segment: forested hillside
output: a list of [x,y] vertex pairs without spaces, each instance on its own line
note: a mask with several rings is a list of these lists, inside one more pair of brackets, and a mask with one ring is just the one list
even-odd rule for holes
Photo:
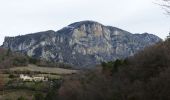
[[170,40],[166,40],[155,45],[144,49],[145,50],[141,51],[132,57],[128,58],[124,60],[119,60],[108,62],[103,62],[102,65],[102,70],[97,70],[84,72],[79,75],[75,76],[74,78],[68,79],[64,83],[61,87],[59,91],[59,98],[61,98],[61,100],[170,100],[170,45]]
[[26,56],[19,53],[12,53],[10,49],[8,49],[0,48],[0,68],[8,68],[16,66],[26,66],[28,63],[29,62],[27,57]]

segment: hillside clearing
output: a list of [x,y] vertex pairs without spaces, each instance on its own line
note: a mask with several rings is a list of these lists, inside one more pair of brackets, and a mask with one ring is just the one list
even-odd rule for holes
[[45,67],[41,67],[34,65],[29,64],[28,66],[24,67],[19,67],[11,68],[8,70],[13,71],[26,71],[39,72],[43,73],[56,74],[63,74],[61,75],[65,74],[63,75],[68,74],[73,74],[77,73],[77,70],[65,69],[61,68],[57,68]]

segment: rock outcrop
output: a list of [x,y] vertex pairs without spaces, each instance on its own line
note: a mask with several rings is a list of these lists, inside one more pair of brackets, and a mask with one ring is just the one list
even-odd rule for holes
[[11,37],[6,37],[2,47],[7,48],[9,48],[14,51],[17,51],[25,53],[30,56],[38,58],[40,58],[52,61],[61,62],[72,65],[76,67],[82,68],[83,67],[90,67],[100,63],[100,62],[104,61],[108,61],[120,58],[125,58],[133,55],[140,50],[147,46],[152,45],[162,40],[158,37],[154,35],[146,33],[140,34],[133,34],[131,33],[115,27],[109,26],[105,26],[97,22],[89,21],[80,21],[82,22],[78,22],[71,24],[56,32],[51,30],[43,32],[35,33],[21,36]]

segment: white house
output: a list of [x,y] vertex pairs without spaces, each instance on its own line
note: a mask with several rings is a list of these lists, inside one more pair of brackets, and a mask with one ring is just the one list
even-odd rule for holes
[[44,81],[46,79],[43,77],[33,77],[33,80],[36,81]]
[[24,81],[32,81],[33,80],[32,77],[25,75],[21,74],[20,76],[20,80],[21,79]]
[[37,81],[35,82],[40,81],[48,81],[48,79],[42,76],[40,77],[41,76],[36,76],[32,77],[25,75],[21,74],[20,76],[20,80],[21,79],[24,81]]

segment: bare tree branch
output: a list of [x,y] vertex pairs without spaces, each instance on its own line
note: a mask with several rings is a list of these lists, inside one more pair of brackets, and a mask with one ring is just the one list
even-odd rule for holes
[[161,2],[157,3],[157,4],[161,6],[167,13],[169,16],[170,14],[170,0],[158,0]]

